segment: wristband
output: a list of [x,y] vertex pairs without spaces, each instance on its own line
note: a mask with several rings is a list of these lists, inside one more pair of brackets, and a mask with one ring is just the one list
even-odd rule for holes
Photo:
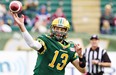
[[83,61],[84,59],[85,58],[80,58],[79,56],[79,61]]
[[86,66],[85,58],[84,57],[82,58],[79,57],[79,65],[82,69],[83,68]]

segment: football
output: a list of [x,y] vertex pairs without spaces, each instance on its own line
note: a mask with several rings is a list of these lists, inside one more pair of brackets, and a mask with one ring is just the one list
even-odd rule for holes
[[13,12],[18,13],[22,11],[22,3],[19,1],[11,1],[9,7],[10,11]]

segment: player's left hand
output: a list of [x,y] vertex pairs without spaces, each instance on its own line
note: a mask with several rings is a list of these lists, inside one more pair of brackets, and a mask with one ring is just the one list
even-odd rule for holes
[[75,46],[74,47],[76,52],[81,59],[82,57],[82,49],[80,45],[81,44],[75,44]]

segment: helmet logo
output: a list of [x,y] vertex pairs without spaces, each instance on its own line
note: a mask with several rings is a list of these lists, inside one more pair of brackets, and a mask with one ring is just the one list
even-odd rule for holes
[[58,26],[62,27],[64,22],[62,18],[60,18],[58,22]]

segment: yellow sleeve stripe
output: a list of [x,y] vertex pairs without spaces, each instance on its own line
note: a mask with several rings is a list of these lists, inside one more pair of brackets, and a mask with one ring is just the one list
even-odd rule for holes
[[78,58],[77,53],[75,53],[73,58]]

